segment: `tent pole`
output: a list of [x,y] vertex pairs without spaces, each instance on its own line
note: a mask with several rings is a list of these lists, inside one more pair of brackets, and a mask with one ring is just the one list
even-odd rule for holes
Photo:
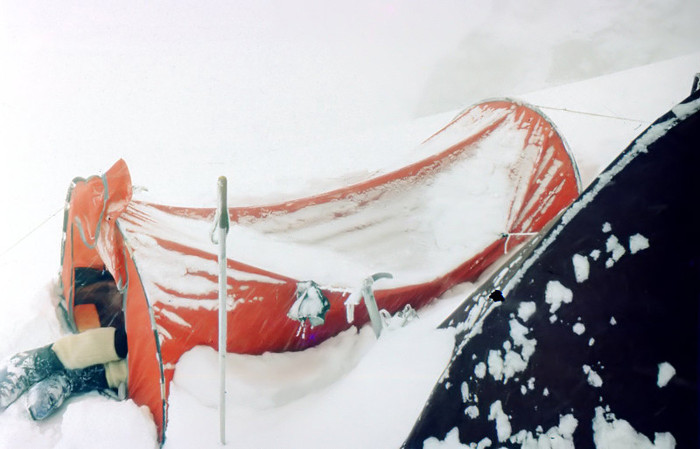
[[227,181],[226,177],[222,176],[218,178],[218,206],[216,224],[219,249],[218,261],[219,269],[219,303],[218,326],[219,330],[218,347],[218,353],[220,372],[220,389],[219,406],[220,428],[220,441],[222,445],[226,445],[225,436],[225,408],[226,357],[227,347],[227,308],[226,304],[227,300],[227,271],[226,238],[229,228],[229,217],[227,205]]

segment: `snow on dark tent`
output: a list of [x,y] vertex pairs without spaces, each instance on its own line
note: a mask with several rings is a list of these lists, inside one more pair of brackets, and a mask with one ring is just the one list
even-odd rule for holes
[[[604,447],[608,448],[639,447],[698,447],[698,321],[700,294],[700,215],[697,211],[700,183],[697,175],[700,145],[700,92],[696,92],[643,132],[550,227],[528,243],[491,277],[441,325],[457,329],[454,354],[403,446],[407,448],[439,447],[448,440],[452,447]],[[489,299],[496,291],[504,296],[501,303]]]
[[[254,354],[305,349],[369,319],[366,307],[357,307],[353,322],[346,314],[345,302],[368,275],[388,271],[394,278],[381,277],[374,294],[379,307],[393,314],[407,306],[420,307],[460,282],[473,280],[498,258],[539,230],[579,195],[578,173],[564,143],[548,120],[530,107],[508,100],[483,102],[466,110],[417,149],[428,157],[403,168],[342,189],[279,204],[229,208],[231,226],[228,241],[227,279],[228,294],[227,351]],[[129,397],[151,409],[162,438],[167,420],[167,399],[175,365],[182,354],[197,345],[217,346],[218,282],[217,247],[209,240],[215,214],[214,208],[184,208],[133,200],[129,171],[124,161],[119,161],[102,176],[75,180],[69,191],[66,208],[62,279],[63,309],[76,330],[113,323],[114,313],[106,313],[79,292],[94,279],[112,283],[121,294],[129,345]],[[296,298],[319,298],[318,307],[294,306]],[[293,310],[316,310],[319,316],[294,316]],[[484,170],[492,174],[488,186],[478,182]],[[481,233],[465,233],[461,229],[482,229]],[[303,289],[314,287],[313,295]]]

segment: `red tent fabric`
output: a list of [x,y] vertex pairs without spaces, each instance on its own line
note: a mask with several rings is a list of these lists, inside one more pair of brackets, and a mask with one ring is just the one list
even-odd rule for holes
[[[424,142],[420,150],[431,155],[403,168],[354,185],[313,196],[271,205],[229,208],[232,231],[228,262],[227,351],[254,354],[270,351],[301,350],[317,344],[354,325],[365,324],[369,318],[364,306],[357,309],[354,322],[348,324],[344,302],[358,285],[353,278],[342,273],[380,268],[394,274],[393,281],[382,281],[375,293],[379,307],[393,313],[408,305],[419,308],[460,282],[473,281],[506,251],[538,231],[578,196],[580,188],[576,167],[561,137],[543,115],[529,106],[511,100],[495,100],[474,105]],[[93,309],[74,303],[76,268],[107,268],[124,296],[124,309],[129,345],[129,394],[137,403],[148,405],[163,438],[167,419],[167,398],[176,363],[184,352],[199,344],[217,348],[217,248],[208,240],[215,209],[175,207],[133,200],[129,170],[121,159],[102,176],[75,180],[68,191],[61,272],[64,310],[75,329],[96,324]],[[474,197],[486,186],[469,187],[471,170],[493,170],[497,194],[481,198],[479,209],[489,210],[491,201],[499,204],[483,218],[494,220],[501,229],[481,236],[464,235],[456,239],[454,230],[469,215],[482,213],[461,198]],[[331,304],[323,324],[304,332],[287,314],[295,299],[298,282],[315,280]],[[297,258],[306,250],[311,258],[328,256],[328,271],[316,272]],[[292,257],[285,253],[288,248],[294,248]]]

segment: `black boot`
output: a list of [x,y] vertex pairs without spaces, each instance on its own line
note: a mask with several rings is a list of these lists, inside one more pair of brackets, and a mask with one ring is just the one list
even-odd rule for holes
[[52,414],[72,395],[94,391],[101,391],[109,389],[106,379],[104,365],[94,365],[83,369],[73,370],[64,370],[52,375],[33,386],[27,394],[27,409],[33,420],[43,420]]
[[6,360],[0,363],[0,410],[2,410],[11,404],[29,388],[36,383],[54,373],[64,369],[63,365],[51,348],[51,344],[43,347],[18,353]]

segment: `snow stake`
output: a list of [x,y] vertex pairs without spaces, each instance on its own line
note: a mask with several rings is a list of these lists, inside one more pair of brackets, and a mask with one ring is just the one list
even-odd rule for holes
[[227,270],[226,239],[229,229],[229,218],[227,204],[227,178],[224,176],[220,176],[217,183],[218,191],[218,202],[211,239],[214,244],[218,244],[219,248],[218,260],[219,272],[219,302],[218,325],[219,334],[218,337],[218,353],[220,372],[220,391],[219,404],[220,426],[220,440],[221,444],[225,445],[225,397],[226,365],[227,318]]

